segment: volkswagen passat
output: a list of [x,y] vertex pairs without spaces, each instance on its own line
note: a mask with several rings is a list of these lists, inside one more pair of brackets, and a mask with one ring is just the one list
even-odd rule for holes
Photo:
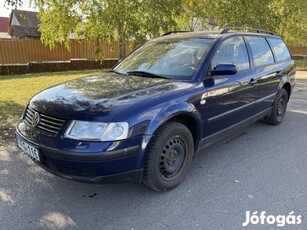
[[154,190],[165,191],[173,188],[181,182],[191,164],[195,152],[211,144],[232,133],[239,128],[261,119],[270,124],[276,125],[282,122],[295,81],[295,68],[293,59],[281,38],[269,32],[260,30],[246,29],[242,32],[237,28],[227,28],[219,32],[192,32],[170,33],[146,43],[123,60],[109,72],[74,80],[42,91],[30,100],[21,119],[17,125],[16,137],[18,145],[41,167],[54,174],[69,179],[90,182],[117,182],[121,181],[142,182]]

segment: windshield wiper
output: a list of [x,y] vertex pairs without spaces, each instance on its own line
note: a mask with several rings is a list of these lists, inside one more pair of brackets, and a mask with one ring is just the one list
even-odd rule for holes
[[107,71],[110,73],[115,73],[121,75],[128,75],[124,73],[122,73],[117,71],[112,69],[112,70]]
[[159,75],[149,72],[145,71],[128,71],[127,74],[130,75],[140,76],[143,77],[156,78],[169,79],[169,78]]

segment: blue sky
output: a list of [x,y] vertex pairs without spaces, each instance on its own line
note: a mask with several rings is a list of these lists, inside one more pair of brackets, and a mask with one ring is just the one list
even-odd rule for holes
[[[0,16],[3,17],[9,17],[10,13],[12,8],[9,8],[8,10],[7,5],[5,8],[4,5],[5,0],[0,0]],[[27,10],[33,10],[31,11],[36,10],[32,7],[30,7],[29,1],[31,0],[23,0],[23,5],[22,7],[18,7],[18,9]]]

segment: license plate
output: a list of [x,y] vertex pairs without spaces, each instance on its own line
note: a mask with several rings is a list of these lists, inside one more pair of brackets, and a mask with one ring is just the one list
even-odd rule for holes
[[31,144],[23,140],[19,137],[16,134],[16,137],[17,145],[32,158],[37,161],[40,161],[39,152],[38,148]]

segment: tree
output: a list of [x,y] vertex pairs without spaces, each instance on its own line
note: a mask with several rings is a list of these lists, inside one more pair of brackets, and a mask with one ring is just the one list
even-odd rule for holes
[[182,7],[182,12],[179,16],[178,24],[179,24],[182,29],[192,31],[199,29],[197,27],[201,26],[202,28],[206,27],[208,17],[207,8],[207,2],[204,0],[183,0]]
[[[120,58],[124,57],[126,53],[126,41],[133,41],[137,44],[141,43],[150,38],[156,37],[166,31],[177,30],[194,30],[196,25],[203,24],[208,18],[215,19],[218,23],[220,28],[227,26],[253,27],[272,31],[282,36],[289,44],[298,44],[307,46],[307,5],[304,0],[258,0],[256,1],[246,0],[146,0],[36,0],[32,0],[32,3],[38,7],[41,22],[40,29],[42,42],[52,48],[56,46],[58,42],[63,43],[69,50],[70,46],[70,34],[75,33],[82,41],[96,42],[97,54],[100,54],[99,45],[102,41],[108,41],[119,40],[120,44]],[[5,0],[8,5],[16,6],[22,2],[22,0]]]
[[[100,53],[99,44],[103,41],[108,41],[119,40],[120,46],[120,58],[126,56],[126,40],[132,41],[141,42],[149,38],[157,36],[164,31],[178,29],[175,15],[180,14],[181,4],[182,0],[86,0],[54,0],[50,1],[46,0],[32,0],[32,3],[39,8],[39,16],[41,23],[39,29],[41,33],[41,41],[52,49],[59,43],[63,43],[69,50],[70,46],[70,36],[73,32],[77,37],[86,41],[95,42],[97,49],[97,54]],[[16,0],[6,0],[9,5]]]
[[289,44],[302,44],[307,45],[306,35],[307,31],[306,20],[307,22],[307,5],[304,0],[260,0],[256,1],[246,0],[234,0],[230,1],[226,0],[206,0],[207,6],[208,17],[214,18],[217,20],[220,27],[231,26],[251,27],[264,29],[275,32],[275,33],[281,35]]
[[279,22],[278,33],[290,44],[307,46],[307,5],[305,0],[280,1],[274,0],[271,6],[276,12],[277,16],[279,19],[278,24]]

